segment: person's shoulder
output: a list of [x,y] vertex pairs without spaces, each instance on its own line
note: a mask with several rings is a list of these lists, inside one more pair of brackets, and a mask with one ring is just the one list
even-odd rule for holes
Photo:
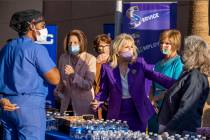
[[44,45],[36,43],[30,38],[25,36],[21,36],[21,37],[16,38],[12,40],[9,42],[11,45],[12,46],[17,46],[17,47],[25,52],[31,52],[36,53],[43,52],[47,52],[46,46],[45,48]]
[[186,75],[192,75],[190,76],[199,75],[199,71],[196,69],[190,69],[192,70],[187,71],[189,72],[185,71],[186,73]]
[[17,45],[19,41],[21,38],[15,38],[11,39],[8,39],[5,45],[6,46],[13,46]]
[[146,66],[147,64],[147,63],[143,57],[142,56],[138,56],[134,61],[132,64],[135,65],[142,66]]
[[197,81],[201,81],[198,83],[203,83],[201,82],[205,79],[207,79],[207,76],[203,74],[197,69],[192,69],[189,71],[184,71],[183,76],[182,78],[187,80],[188,81],[196,82]]
[[27,42],[31,45],[29,46],[40,49],[44,49],[47,50],[47,48],[42,44],[37,43],[34,41],[29,41]]
[[86,54],[87,57],[94,58],[96,59],[97,58],[93,55],[87,52],[83,52],[85,56]]
[[14,38],[12,39],[8,39],[5,45],[3,46],[2,51],[3,49],[6,50],[11,49],[17,46],[20,46],[20,42],[19,44],[21,38]]
[[178,64],[183,65],[182,60],[181,62],[181,58],[178,54],[174,59],[174,61],[173,59],[174,63]]
[[22,36],[13,40],[16,41],[19,46],[28,46],[25,48],[38,48],[42,49],[42,47],[45,48],[44,45],[40,44],[37,43],[30,38],[25,36]]
[[68,54],[64,52],[64,54],[63,52],[60,56],[60,58],[65,58],[69,57],[69,54]]
[[62,61],[66,59],[69,59],[69,54],[68,54],[66,52],[62,53],[59,57],[59,61]]
[[36,43],[32,44],[30,47],[29,45],[29,50],[33,51],[34,52],[44,54],[48,53],[48,51],[46,47],[40,44],[37,44]]
[[201,77],[205,76],[205,75],[201,73],[198,69],[193,69],[189,71],[189,75],[193,77]]
[[82,52],[82,54],[80,55],[85,56],[86,60],[92,61],[96,61],[96,57],[93,55],[87,52]]
[[105,70],[112,70],[115,69],[111,67],[110,63],[103,63],[101,66],[102,69]]
[[143,57],[142,56],[138,56],[134,61],[134,63],[141,63],[145,61]]
[[102,66],[104,67],[111,68],[110,63],[103,63]]

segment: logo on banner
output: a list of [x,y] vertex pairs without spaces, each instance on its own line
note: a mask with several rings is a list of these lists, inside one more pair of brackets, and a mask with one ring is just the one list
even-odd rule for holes
[[133,6],[129,8],[126,12],[126,16],[130,19],[130,23],[129,24],[131,28],[136,28],[138,27],[143,23],[153,20],[157,18],[159,18],[159,13],[154,13],[141,17],[139,11],[140,13],[140,10],[138,6]]
[[127,17],[130,19],[130,23],[129,23],[131,27],[131,28],[135,28],[141,25],[141,18],[136,12],[140,11],[139,10],[139,7],[137,6],[133,6],[129,8],[126,12]]

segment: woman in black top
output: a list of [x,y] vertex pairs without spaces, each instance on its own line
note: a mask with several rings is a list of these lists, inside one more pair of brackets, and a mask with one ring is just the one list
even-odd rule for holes
[[209,90],[208,76],[210,76],[210,51],[207,44],[201,37],[195,36],[190,36],[185,39],[184,46],[182,53],[182,60],[184,64],[184,71],[179,79],[166,93],[162,106],[160,110],[158,119],[160,124],[159,129],[159,133],[165,132],[174,133],[182,133],[185,131],[195,132],[197,127],[198,129],[201,125],[201,120],[204,104],[208,96]]

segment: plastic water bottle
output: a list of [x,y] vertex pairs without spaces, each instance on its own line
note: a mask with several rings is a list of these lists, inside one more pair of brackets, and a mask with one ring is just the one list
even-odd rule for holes
[[129,125],[128,127],[127,121],[123,121],[121,124],[121,130],[125,131],[126,133],[129,129]]
[[57,121],[54,117],[52,112],[47,112],[46,117],[46,129],[47,131],[58,130],[58,125]]

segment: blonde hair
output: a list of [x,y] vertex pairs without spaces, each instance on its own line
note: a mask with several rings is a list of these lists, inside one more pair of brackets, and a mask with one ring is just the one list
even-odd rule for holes
[[172,29],[170,30],[165,30],[165,31],[161,33],[160,38],[160,43],[167,39],[168,39],[171,44],[172,48],[172,51],[178,51],[180,50],[181,42],[181,34],[178,30]]
[[210,49],[209,49],[207,44],[201,37],[194,35],[190,36],[187,36],[189,37],[185,38],[183,51],[182,52],[182,58],[184,62],[184,66],[186,70],[197,69],[202,73],[208,76],[210,76]]
[[134,47],[133,60],[135,60],[137,58],[138,54],[138,49],[135,44],[133,37],[130,35],[125,33],[121,33],[123,34],[118,35],[113,42],[111,46],[110,57],[110,65],[113,69],[114,68],[118,65],[118,59],[119,51],[120,51],[122,47],[126,46],[127,44],[131,42],[132,44],[133,49]]

